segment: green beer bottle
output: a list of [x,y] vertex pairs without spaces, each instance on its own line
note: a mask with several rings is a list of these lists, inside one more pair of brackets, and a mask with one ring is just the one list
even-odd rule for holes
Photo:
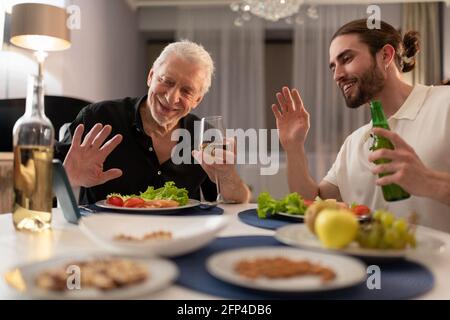
[[[382,106],[380,101],[371,101],[370,105],[371,113],[372,117],[373,127],[378,127],[390,130],[387,120],[383,111]],[[395,184],[391,184],[382,186],[382,190],[385,201],[397,201],[409,198],[410,194],[403,190],[399,185]],[[372,147],[369,149],[373,151],[384,148],[393,150],[394,147],[390,140],[382,136],[376,136],[375,134]],[[375,164],[389,163],[392,160],[386,159],[380,159],[375,161]],[[381,177],[391,174],[392,173],[383,173],[378,175]]]

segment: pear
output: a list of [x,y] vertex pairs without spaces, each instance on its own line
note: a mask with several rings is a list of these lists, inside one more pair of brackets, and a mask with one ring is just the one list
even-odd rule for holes
[[320,213],[315,220],[315,232],[324,247],[334,249],[344,248],[353,241],[354,241],[357,235],[359,227],[358,221],[354,214],[350,211],[345,209],[325,209],[320,211]]

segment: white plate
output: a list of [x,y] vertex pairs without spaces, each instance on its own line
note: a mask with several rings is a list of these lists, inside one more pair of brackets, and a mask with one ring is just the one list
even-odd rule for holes
[[[114,214],[97,214],[86,217],[82,217],[79,224],[81,230],[90,238],[95,242],[104,248],[117,253],[139,256],[152,256],[157,255],[170,257],[188,253],[198,249],[202,247],[214,239],[217,233],[221,231],[228,223],[228,218],[225,216],[203,216],[185,217],[149,216]],[[114,237],[120,234],[128,235],[140,238],[145,234],[157,231],[166,231],[171,232],[173,238],[169,239],[150,240],[138,242],[130,241],[122,241],[114,240]]]
[[58,257],[51,259],[19,266],[18,269],[25,283],[26,289],[23,294],[32,298],[49,299],[123,299],[136,298],[160,290],[169,286],[177,277],[179,272],[177,266],[173,263],[164,259],[147,259],[125,258],[144,265],[148,268],[149,276],[146,280],[139,284],[126,286],[121,288],[113,289],[105,291],[91,288],[76,290],[69,290],[60,292],[44,290],[36,286],[35,281],[37,276],[42,272],[49,269],[57,268],[73,261],[82,261],[104,257],[110,257],[112,256],[98,255],[91,254],[89,255],[79,255],[67,257]]
[[356,242],[352,243],[347,247],[343,249],[328,249],[322,246],[318,238],[310,232],[306,225],[299,225],[295,224],[282,227],[276,230],[276,239],[283,243],[293,246],[301,247],[305,248],[332,251],[336,253],[342,253],[360,257],[383,258],[401,258],[407,256],[407,255],[427,253],[438,253],[443,251],[445,246],[444,242],[427,234],[419,228],[416,231],[416,236],[417,244],[416,248],[409,248],[402,250],[396,250],[390,249],[386,250],[378,249],[371,249],[361,248]]
[[[304,215],[294,214],[283,212],[276,212],[275,215],[277,215],[290,218],[290,219],[295,220],[300,222],[304,221]],[[364,215],[366,216],[357,216],[358,221],[362,222],[366,221],[370,219],[370,216]]]
[[277,215],[290,218],[291,219],[299,221],[304,221],[304,215],[294,214],[283,212],[276,212],[275,215]]
[[[337,255],[333,255],[285,247],[259,247],[257,248],[247,248],[225,251],[214,255],[207,260],[207,268],[209,273],[222,280],[236,285],[253,289],[268,291],[283,292],[309,292],[330,290],[352,286],[362,282],[366,279],[366,270],[365,265],[356,259]],[[336,278],[328,283],[322,283],[319,277],[315,276],[300,276],[281,279],[275,279],[261,278],[252,280],[238,274],[234,270],[236,263],[243,259],[270,258],[272,257],[284,257],[293,260],[307,260],[313,263],[318,263],[325,267],[331,268],[336,274]]]
[[194,207],[198,206],[201,202],[195,199],[189,199],[188,203],[185,205],[177,207],[159,208],[136,208],[124,207],[114,206],[106,203],[106,200],[101,200],[95,203],[95,205],[101,208],[116,210],[124,211],[141,212],[146,212],[153,211],[157,212],[164,211],[175,211]]

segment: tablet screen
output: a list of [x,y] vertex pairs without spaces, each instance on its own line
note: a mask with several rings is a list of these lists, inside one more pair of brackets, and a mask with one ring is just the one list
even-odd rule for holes
[[70,184],[64,168],[60,160],[54,158],[53,163],[53,190],[61,207],[64,216],[67,221],[71,223],[77,224],[80,217],[81,217],[77,202],[73,193],[72,188]]

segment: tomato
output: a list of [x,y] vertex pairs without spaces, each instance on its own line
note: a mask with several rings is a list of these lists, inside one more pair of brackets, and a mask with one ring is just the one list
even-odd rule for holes
[[304,199],[303,201],[306,206],[307,207],[308,207],[315,202],[313,201],[315,200],[308,200]]
[[122,198],[121,198],[117,196],[111,196],[107,197],[106,203],[114,206],[118,206],[120,207],[124,206],[124,202],[123,202]]
[[370,214],[371,211],[370,208],[364,205],[356,205],[351,208],[352,212],[356,215],[366,215]]
[[125,207],[132,207],[134,208],[145,207],[145,201],[141,198],[137,197],[133,197],[126,200],[123,205]]

